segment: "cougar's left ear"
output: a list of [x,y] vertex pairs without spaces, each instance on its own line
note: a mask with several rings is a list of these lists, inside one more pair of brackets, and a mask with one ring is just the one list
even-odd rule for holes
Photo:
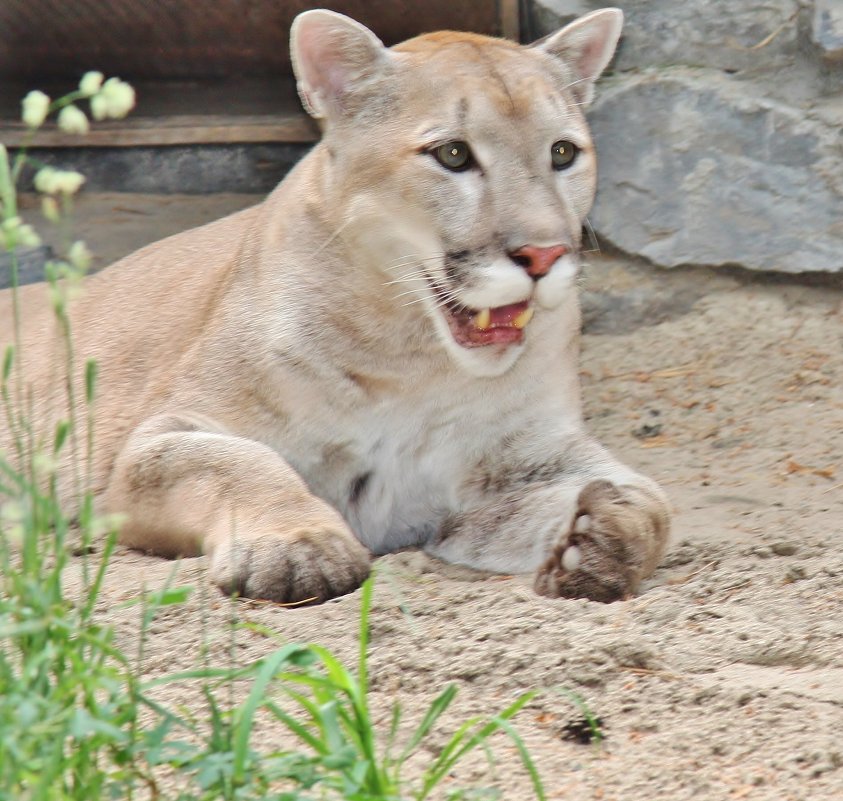
[[291,28],[291,57],[300,96],[306,111],[316,118],[330,118],[343,112],[356,88],[385,68],[390,58],[390,53],[376,36],[364,26],[341,14],[321,9],[303,12],[296,17]]
[[589,13],[535,44],[534,47],[562,60],[573,74],[570,89],[580,103],[588,105],[592,99],[594,83],[611,60],[620,37],[623,23],[623,12],[616,8],[606,8]]

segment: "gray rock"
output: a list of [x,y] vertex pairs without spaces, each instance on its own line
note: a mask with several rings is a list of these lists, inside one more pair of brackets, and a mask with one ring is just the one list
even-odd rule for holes
[[796,273],[810,271],[843,272],[843,143],[839,129],[792,107],[753,93],[751,84],[709,71],[676,68],[625,76],[606,81],[590,116],[600,159],[598,197],[591,221],[599,236],[616,247],[667,267],[689,264],[713,266],[736,264],[752,269]]
[[[624,37],[615,65],[620,70],[650,66],[682,65],[708,67],[732,71],[758,68],[762,66],[783,66],[797,56],[797,14],[801,5],[795,0],[688,0],[679,4],[673,0],[626,0],[617,4],[625,13]],[[532,0],[532,32],[537,36],[546,35],[583,13],[612,4],[601,0]]]
[[812,39],[827,61],[843,61],[843,0],[814,0],[814,13],[812,31]]
[[[17,263],[17,279],[18,285],[33,283],[45,280],[44,270],[46,262],[53,257],[52,250],[47,246],[41,246],[20,250],[16,253]],[[0,253],[0,289],[9,288],[12,283],[12,257],[10,253],[4,251]]]

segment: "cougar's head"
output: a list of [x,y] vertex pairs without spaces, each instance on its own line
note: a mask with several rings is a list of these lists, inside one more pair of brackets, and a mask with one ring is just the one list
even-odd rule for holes
[[459,366],[477,376],[496,376],[507,370],[527,347],[542,347],[540,333],[573,302],[583,221],[592,204],[595,185],[595,155],[583,111],[591,99],[593,84],[612,56],[621,32],[622,12],[613,8],[587,15],[531,47],[472,34],[445,32],[424,35],[387,49],[368,29],[344,16],[322,10],[303,13],[294,21],[291,50],[301,96],[307,110],[322,121],[328,172],[324,183],[338,234],[353,261],[370,276],[377,275],[380,308],[387,297],[396,325],[427,327]]

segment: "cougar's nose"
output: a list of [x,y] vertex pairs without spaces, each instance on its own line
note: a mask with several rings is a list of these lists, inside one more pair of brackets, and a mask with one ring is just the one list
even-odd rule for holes
[[538,280],[549,272],[556,261],[568,252],[568,247],[562,244],[548,247],[541,247],[526,245],[508,253],[509,257],[517,264],[521,266],[534,280]]

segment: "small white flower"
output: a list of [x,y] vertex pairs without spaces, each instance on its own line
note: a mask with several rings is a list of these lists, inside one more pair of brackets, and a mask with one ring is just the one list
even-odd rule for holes
[[94,539],[99,539],[113,532],[117,531],[125,524],[128,519],[128,515],[117,513],[99,516],[91,521],[91,533]]
[[17,234],[18,242],[22,247],[29,248],[39,247],[42,241],[32,226],[28,224],[23,224],[18,227]]
[[21,522],[24,518],[24,510],[21,504],[16,501],[8,501],[0,507],[0,520],[7,522],[14,523]]
[[63,194],[70,195],[77,193],[85,181],[84,175],[74,171],[67,171],[61,170],[57,171],[56,186],[56,191]]
[[73,243],[68,251],[67,257],[71,264],[79,270],[83,271],[87,271],[90,266],[92,258],[92,254],[84,242],[80,240]]
[[36,477],[40,477],[47,478],[51,476],[56,472],[57,466],[56,460],[50,455],[43,452],[38,452],[33,455],[31,462],[33,472]]
[[3,239],[6,249],[13,250],[17,247],[31,248],[39,246],[42,242],[31,225],[24,223],[18,215],[7,219],[2,222]]
[[71,104],[62,108],[58,115],[57,122],[60,129],[71,134],[86,134],[89,130],[89,122],[87,116],[77,107]]
[[100,120],[107,118],[124,118],[135,105],[135,92],[132,86],[118,78],[109,78],[103,85],[99,92],[91,98],[91,111],[95,119]]
[[47,166],[38,171],[35,176],[34,181],[35,188],[40,192],[50,195],[59,193],[71,195],[76,193],[84,182],[85,178],[82,174],[72,171],[60,170]]
[[102,94],[100,93],[93,96],[90,101],[91,113],[94,119],[99,121],[105,119],[108,115],[108,105],[107,98]]
[[79,84],[79,91],[86,97],[91,97],[99,91],[102,85],[104,77],[102,73],[97,71],[89,71],[84,74]]
[[49,110],[50,100],[49,96],[42,92],[37,90],[33,90],[26,95],[22,102],[22,120],[29,128],[38,128],[45,120]]
[[51,194],[54,190],[53,177],[57,171],[53,167],[47,166],[39,170],[34,177],[34,185],[37,191],[47,194]]

